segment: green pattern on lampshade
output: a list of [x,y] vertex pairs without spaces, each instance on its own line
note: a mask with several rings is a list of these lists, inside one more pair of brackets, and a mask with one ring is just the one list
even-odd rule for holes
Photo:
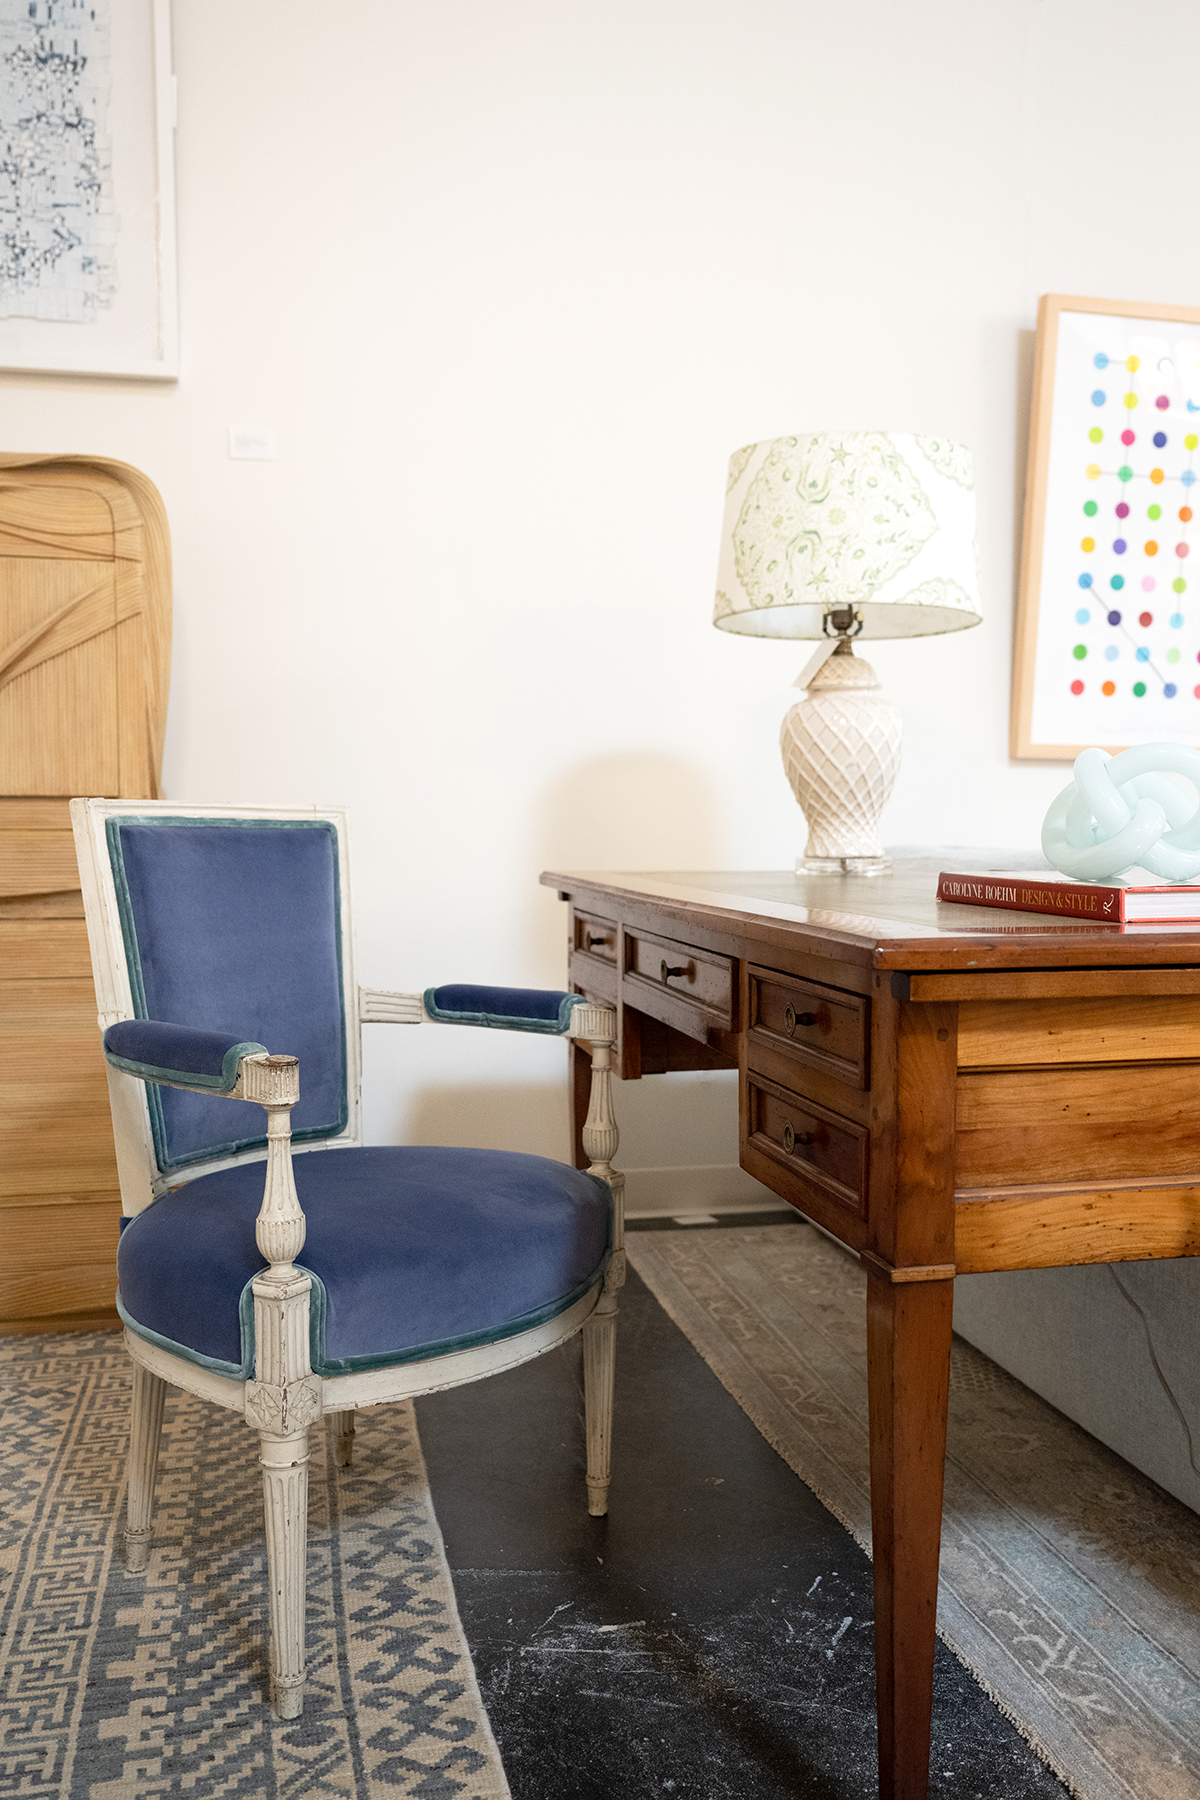
[[743,447],[731,457],[714,620],[724,630],[773,637],[822,637],[824,615],[833,608],[853,608],[864,638],[936,634],[975,624],[980,618],[971,455],[967,446],[942,438],[858,431],[787,436]]

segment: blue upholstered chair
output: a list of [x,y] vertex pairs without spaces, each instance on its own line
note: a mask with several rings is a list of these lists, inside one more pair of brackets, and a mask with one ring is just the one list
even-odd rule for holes
[[[330,1414],[337,1460],[350,1462],[356,1410],[477,1379],[528,1360],[583,1330],[590,1511],[607,1510],[616,1292],[623,1279],[621,1178],[610,1167],[617,1143],[608,1087],[615,1014],[567,993],[446,986],[411,996],[354,986],[345,821],[343,815],[77,800],[72,809],[109,1083],[122,1197],[118,1302],[134,1367],[126,1551],[129,1569],[145,1569],[166,1382],[238,1411],[260,1435],[269,1566],[271,1701],[280,1718],[302,1711],[308,1431]],[[471,1149],[360,1145],[360,1024],[427,1021],[574,1036],[591,1042],[594,1074],[585,1143],[589,1172],[530,1155]]]

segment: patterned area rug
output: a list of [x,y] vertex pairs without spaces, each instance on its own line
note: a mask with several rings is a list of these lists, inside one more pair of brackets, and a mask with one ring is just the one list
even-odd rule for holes
[[[939,1604],[939,1633],[1080,1800],[1191,1800],[1200,1790],[1200,1519],[967,1344],[955,1339]],[[870,1546],[864,1282],[860,1264],[810,1227],[792,1224],[712,1231],[632,1233],[629,1258],[652,1291],[773,1446],[865,1548]]]
[[4,1720],[2,1792],[58,1800],[151,1800],[183,1793],[205,1800],[321,1795],[325,1799],[508,1800],[509,1791],[477,1688],[430,1499],[411,1402],[360,1416],[352,1470],[336,1470],[320,1426],[312,1434],[308,1568],[308,1681],[304,1716],[293,1724],[272,1721],[266,1702],[264,1530],[256,1437],[235,1414],[169,1389],[150,1568],[145,1578],[125,1575],[119,1556],[131,1364],[116,1333],[18,1338],[0,1343],[6,1500],[0,1542],[0,1713]]

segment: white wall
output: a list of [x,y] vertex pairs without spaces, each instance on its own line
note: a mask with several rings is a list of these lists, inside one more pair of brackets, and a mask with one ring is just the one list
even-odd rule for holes
[[[721,635],[708,624],[727,454],[745,441],[792,430],[871,427],[957,435],[976,451],[986,623],[957,637],[873,646],[869,655],[906,717],[905,762],[884,823],[890,842],[1031,843],[1063,768],[1011,765],[1006,754],[1012,596],[1036,297],[1045,290],[1186,303],[1197,299],[1192,142],[1174,93],[1200,52],[1200,13],[1186,0],[838,0],[380,0],[346,9],[312,0],[175,0],[183,376],[176,387],[0,374],[3,448],[116,455],[146,470],[163,491],[174,533],[176,626],[165,783],[179,800],[347,801],[354,810],[360,974],[381,986],[470,978],[559,984],[565,971],[563,909],[535,881],[540,868],[790,867],[804,834],[777,759],[777,725],[806,649]],[[374,1028],[368,1035],[368,1133],[564,1150],[561,1045],[536,1040]],[[737,1155],[730,1079],[675,1077],[621,1091],[626,1164],[727,1162]],[[269,465],[227,459],[229,423],[273,426],[279,454]]]

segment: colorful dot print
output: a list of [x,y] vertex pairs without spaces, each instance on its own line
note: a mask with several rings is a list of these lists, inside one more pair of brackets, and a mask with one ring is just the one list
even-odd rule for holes
[[[1090,381],[1075,375],[1074,424],[1083,530],[1075,539],[1075,601],[1060,617],[1059,657],[1067,653],[1059,678],[1071,695],[1081,699],[1081,721],[1098,694],[1117,705],[1114,721],[1119,721],[1121,699],[1180,699],[1179,724],[1200,743],[1200,713],[1190,710],[1200,699],[1200,685],[1179,687],[1178,665],[1195,657],[1200,615],[1185,600],[1194,516],[1190,493],[1200,467],[1200,432],[1187,416],[1200,410],[1200,394],[1177,374],[1171,342],[1163,341],[1165,353],[1115,354],[1113,349],[1088,351]],[[1090,658],[1099,658],[1106,678],[1089,683],[1083,677]],[[1096,417],[1102,409],[1109,409],[1106,425]],[[1128,602],[1131,594],[1137,594],[1141,610]]]

